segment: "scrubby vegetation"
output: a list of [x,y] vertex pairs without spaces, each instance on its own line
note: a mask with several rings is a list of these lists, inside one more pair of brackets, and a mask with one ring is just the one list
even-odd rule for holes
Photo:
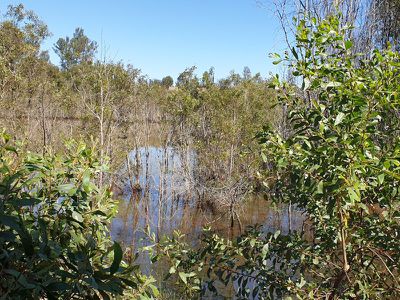
[[279,232],[265,234],[256,227],[233,241],[225,240],[215,235],[206,234],[202,242],[201,250],[186,251],[189,246],[175,237],[162,243],[162,253],[172,261],[171,274],[177,274],[186,286],[186,292],[190,295],[195,291],[219,293],[215,282],[237,285],[236,296],[245,299],[257,297],[271,299],[286,297],[288,299],[397,299],[400,295],[399,273],[400,259],[399,253],[400,213],[399,183],[400,177],[399,74],[400,66],[399,53],[391,50],[375,51],[369,55],[351,55],[352,42],[346,38],[346,29],[340,26],[338,18],[332,16],[320,23],[313,19],[304,19],[300,22],[296,36],[297,44],[292,49],[292,56],[283,59],[289,63],[294,75],[300,79],[301,88],[275,78],[272,84],[279,92],[279,102],[287,108],[288,125],[291,133],[286,137],[275,130],[266,128],[258,134],[266,167],[260,174],[267,193],[273,201],[287,203],[306,214],[312,235],[307,239],[305,232],[295,231],[283,234]]
[[[97,43],[86,36],[83,29],[77,28],[72,37],[60,38],[53,48],[60,59],[60,67],[53,65],[40,45],[51,33],[38,16],[21,5],[9,7],[0,24],[0,118],[4,129],[0,136],[0,295],[2,299],[144,299],[220,297],[246,299],[396,299],[400,296],[400,63],[398,28],[384,25],[398,22],[398,1],[360,2],[301,3],[293,36],[285,30],[287,41],[294,41],[285,53],[272,55],[276,64],[284,64],[289,75],[265,79],[245,68],[242,74],[231,73],[227,78],[215,80],[213,67],[197,77],[195,67],[188,68],[177,78],[149,79],[132,66],[96,57]],[[149,227],[147,245],[141,249],[113,241],[108,230],[119,206],[114,194],[129,176],[132,202],[151,197],[148,186],[140,186],[140,168],[148,176],[148,159],[144,165],[139,153],[149,158],[149,146],[159,146],[164,152],[160,166],[157,225]],[[168,204],[169,148],[178,152],[186,190],[175,198],[185,197],[185,205],[194,198],[197,206],[222,212],[231,229],[236,221],[242,234],[225,238],[208,227],[199,241],[187,240],[180,232],[164,237],[151,231],[165,220],[162,209]],[[276,231],[255,225],[243,230],[237,210],[245,204],[246,196],[256,192],[266,198],[265,206],[275,204],[287,208],[288,231]],[[292,226],[292,212],[303,215],[302,228]],[[155,268],[140,269],[138,257]],[[285,26],[288,16],[281,10],[278,15]],[[165,279],[155,272],[157,268],[165,268]],[[363,20],[362,26],[354,29],[355,20]],[[149,214],[148,203],[143,210]]]
[[122,295],[128,291],[135,295],[140,291],[151,296],[152,280],[139,273],[134,265],[128,265],[122,260],[123,252],[119,244],[111,241],[107,229],[111,218],[115,215],[116,203],[111,197],[111,190],[97,186],[98,173],[105,172],[105,166],[100,164],[93,150],[82,143],[71,142],[66,145],[65,155],[39,155],[31,153],[22,153],[18,144],[11,141],[9,135],[2,132],[0,150],[1,173],[0,178],[1,199],[0,214],[0,248],[1,278],[0,293],[4,299],[59,299],[74,298],[97,299],[101,297],[107,299],[111,296]]

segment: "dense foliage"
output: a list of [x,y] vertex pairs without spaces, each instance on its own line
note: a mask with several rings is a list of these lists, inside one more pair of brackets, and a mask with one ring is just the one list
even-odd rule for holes
[[49,61],[48,53],[41,50],[41,44],[50,35],[47,26],[31,11],[26,10],[22,5],[9,7],[0,24],[0,106],[3,125],[18,138],[26,141],[26,148],[50,147],[56,150],[63,148],[63,139],[81,137],[89,140],[92,136],[97,143],[100,157],[110,156],[113,169],[122,163],[128,150],[151,145],[172,145],[185,151],[188,147],[198,152],[201,169],[197,177],[197,188],[205,186],[210,196],[217,188],[226,187],[223,194],[215,198],[228,198],[227,194],[235,193],[248,187],[248,181],[232,189],[237,181],[250,177],[259,160],[256,155],[241,156],[244,150],[250,153],[258,146],[253,137],[256,131],[261,129],[263,124],[278,121],[280,111],[268,109],[275,98],[274,91],[268,87],[268,82],[258,74],[252,75],[247,67],[242,74],[233,73],[225,79],[215,80],[212,67],[199,78],[195,73],[195,66],[184,71],[178,76],[175,87],[173,77],[167,76],[161,80],[149,79],[133,66],[96,57],[97,43],[88,38],[82,28],[77,28],[71,37],[59,38],[53,49],[59,57],[61,66],[57,67]]
[[109,299],[111,295],[122,295],[124,291],[130,290],[132,294],[151,286],[151,281],[136,271],[138,269],[123,262],[123,252],[118,243],[111,243],[107,227],[116,210],[116,203],[112,200],[109,188],[101,191],[96,184],[98,174],[103,167],[93,155],[93,150],[81,143],[69,143],[64,156],[25,154],[20,152],[17,146],[10,141],[10,136],[2,132],[0,150],[0,292],[2,299],[36,299],[40,298],[53,299]]
[[198,78],[194,73],[195,67],[188,69],[179,76],[177,86],[160,105],[164,114],[170,123],[172,128],[171,142],[176,148],[184,150],[188,149],[195,150],[197,163],[195,174],[197,183],[194,187],[199,193],[209,199],[213,198],[214,202],[229,202],[234,198],[250,191],[251,180],[260,162],[255,150],[259,148],[254,138],[255,133],[266,123],[278,123],[280,113],[279,109],[269,109],[275,100],[275,92],[268,87],[268,81],[263,80],[259,74],[252,76],[250,70],[246,67],[242,75],[233,72],[228,78],[215,82],[213,69],[204,72],[202,78]]
[[[171,282],[178,284],[173,293],[191,298],[220,295],[242,299],[382,299],[400,298],[400,57],[398,50],[398,1],[371,1],[371,11],[367,15],[364,35],[343,24],[360,18],[353,1],[340,1],[338,8],[349,7],[345,15],[331,16],[332,8],[338,1],[325,1],[333,5],[318,6],[314,1],[314,17],[299,17],[294,46],[282,56],[275,54],[276,64],[284,62],[290,71],[289,82],[282,81],[278,76],[266,81],[246,68],[241,75],[232,72],[229,77],[216,81],[212,68],[198,79],[194,66],[181,73],[175,83],[172,77],[149,80],[131,65],[96,59],[97,43],[89,39],[79,27],[72,36],[59,39],[54,48],[61,61],[60,69],[50,62],[48,53],[41,50],[41,44],[50,34],[47,27],[33,12],[25,10],[22,5],[10,6],[0,23],[0,104],[2,125],[24,139],[25,144],[15,144],[5,132],[0,136],[0,296],[6,299],[47,299],[133,297],[151,298],[159,295],[152,278],[142,275],[137,267],[124,262],[122,248],[110,239],[107,228],[117,209],[108,185],[115,178],[103,167],[109,156],[114,168],[120,166],[128,151],[148,146],[174,147],[181,154],[190,197],[196,197],[200,206],[230,213],[232,228],[238,200],[251,191],[257,173],[260,185],[267,198],[305,216],[304,229],[289,227],[289,232],[267,232],[261,227],[253,227],[237,238],[227,240],[207,230],[194,249],[177,233],[160,241],[152,234],[154,243],[143,250],[153,250],[152,262],[166,258],[169,264],[167,280],[157,284],[168,289]],[[70,142],[65,151],[63,139],[81,136],[99,147]],[[363,47],[378,46],[380,50],[356,54]],[[195,153],[196,170],[191,169],[191,153]],[[279,95],[275,108],[270,107]],[[136,169],[141,167],[137,156]]]
[[[399,273],[400,259],[400,133],[400,89],[400,57],[398,52],[387,50],[356,56],[351,53],[352,42],[345,38],[349,28],[342,28],[337,17],[332,16],[320,23],[313,19],[301,20],[296,34],[297,43],[283,59],[288,62],[294,76],[299,78],[301,87],[275,79],[273,84],[279,92],[279,103],[287,109],[287,121],[290,134],[284,136],[275,130],[266,128],[258,135],[266,168],[260,174],[267,192],[273,201],[287,203],[305,214],[312,235],[310,239],[301,238],[295,231],[282,236],[279,232],[265,235],[253,230],[233,242],[223,240],[217,236],[206,237],[200,251],[187,251],[180,241],[168,240],[161,250],[174,263],[170,273],[177,273],[184,283],[188,283],[188,277],[192,280],[188,290],[202,290],[209,289],[218,292],[212,284],[216,282],[232,283],[239,298],[247,299],[251,296],[271,299],[283,297],[306,299],[397,299],[400,295]],[[207,270],[210,284],[204,286],[199,279],[203,270]]]
[[286,139],[268,131],[259,136],[265,147],[264,155],[271,168],[266,172],[276,177],[273,185],[274,197],[281,201],[290,202],[306,212],[312,225],[313,238],[308,259],[319,262],[305,274],[312,273],[312,279],[303,286],[301,295],[307,291],[315,295],[345,298],[378,298],[399,295],[399,271],[400,197],[399,193],[400,163],[399,114],[400,110],[399,83],[400,60],[399,53],[388,50],[357,56],[351,54],[352,41],[345,39],[347,28],[341,28],[337,17],[331,17],[317,25],[314,19],[301,21],[298,28],[296,48],[292,49],[294,60],[290,61],[293,74],[301,79],[303,93],[297,94],[288,84],[276,82],[276,87],[282,91],[280,99],[288,108],[288,120],[294,133]]

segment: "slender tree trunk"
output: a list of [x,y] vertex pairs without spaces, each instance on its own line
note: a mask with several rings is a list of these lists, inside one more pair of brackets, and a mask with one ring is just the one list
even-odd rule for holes
[[[100,129],[100,164],[103,165],[104,163],[104,93],[103,86],[101,86],[100,93],[100,102],[101,100],[100,107],[99,125]],[[103,171],[100,171],[99,178],[99,185],[101,189],[103,186]]]
[[41,115],[42,119],[41,121],[43,136],[43,154],[45,154],[47,146],[47,141],[45,117],[44,100],[44,92],[45,88],[43,84],[42,88],[41,99]]

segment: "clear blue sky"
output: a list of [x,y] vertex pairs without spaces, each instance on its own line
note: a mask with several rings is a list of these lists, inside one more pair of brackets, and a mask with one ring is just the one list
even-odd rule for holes
[[[277,20],[272,11],[258,5],[256,0],[123,0],[117,1],[95,0],[66,0],[62,1],[48,0],[28,0],[14,1],[0,0],[0,8],[3,14],[7,5],[22,3],[28,9],[34,10],[48,26],[53,36],[45,42],[44,49],[50,49],[51,61],[58,64],[58,58],[51,49],[59,37],[71,36],[76,27],[82,27],[88,37],[103,45],[102,52],[109,58],[116,61],[121,60],[140,69],[151,78],[161,78],[170,74],[174,79],[187,67],[197,65],[199,74],[211,67],[215,67],[216,77],[221,78],[227,76],[231,70],[241,73],[244,66],[249,66],[253,74],[259,72],[265,77],[276,70],[268,56],[269,52],[281,52],[285,49],[282,33]],[[267,5],[273,0],[263,0]]]

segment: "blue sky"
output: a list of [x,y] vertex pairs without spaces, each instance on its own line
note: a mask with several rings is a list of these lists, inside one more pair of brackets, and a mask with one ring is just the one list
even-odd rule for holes
[[[96,0],[65,1],[45,0],[28,0],[14,1],[0,0],[0,8],[3,13],[8,4],[24,4],[26,8],[34,10],[48,26],[53,35],[42,47],[49,50],[59,37],[71,36],[76,27],[82,27],[87,35],[101,45],[101,53],[109,59],[129,63],[140,69],[151,78],[161,78],[170,74],[174,79],[187,67],[196,65],[199,74],[213,66],[218,79],[227,76],[231,70],[241,73],[244,66],[248,66],[254,74],[259,72],[266,78],[271,71],[276,73],[276,68],[267,54],[273,52],[281,52],[285,49],[283,37],[277,20],[272,11],[257,4],[257,0],[122,0],[116,1]],[[58,64],[58,57],[50,50],[52,62]],[[263,0],[267,5],[273,0]]]

